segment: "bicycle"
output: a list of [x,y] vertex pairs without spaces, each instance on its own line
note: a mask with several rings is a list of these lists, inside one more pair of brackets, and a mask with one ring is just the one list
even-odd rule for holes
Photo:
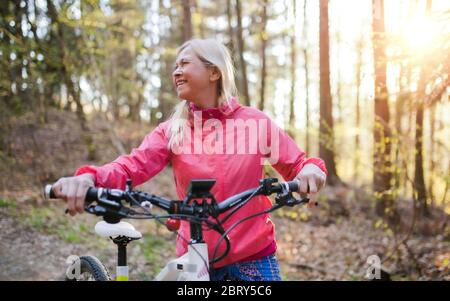
[[[133,190],[131,180],[127,181],[126,190],[90,187],[85,198],[85,212],[103,217],[103,221],[98,222],[95,227],[95,232],[103,237],[108,237],[117,245],[118,251],[116,274],[116,281],[129,281],[129,272],[127,264],[127,246],[131,241],[140,239],[143,235],[130,224],[121,220],[126,218],[135,219],[155,219],[161,223],[160,219],[167,218],[167,227],[172,231],[177,232],[181,220],[189,221],[191,238],[188,244],[188,251],[181,257],[171,260],[167,264],[156,277],[155,281],[174,280],[196,280],[209,281],[210,266],[224,258],[230,250],[230,243],[227,234],[242,222],[262,214],[266,214],[285,206],[292,206],[309,203],[309,198],[296,199],[292,193],[298,191],[299,185],[298,181],[294,181],[277,183],[279,179],[273,178],[260,179],[258,187],[244,191],[218,203],[210,191],[215,183],[215,179],[196,179],[191,181],[187,189],[186,197],[182,200],[171,200],[155,195]],[[94,280],[99,281],[112,280],[107,268],[95,256],[82,256],[74,259],[66,272],[66,280]],[[239,220],[225,230],[222,225],[233,214],[253,198],[258,195],[269,195],[276,194],[274,205],[267,209]],[[221,236],[215,246],[212,260],[208,259],[208,247],[203,238],[203,231],[202,224],[219,232]],[[51,185],[45,185],[44,194],[47,199],[55,199]],[[167,215],[154,215],[151,211],[153,205],[166,211]],[[225,240],[226,248],[221,256],[216,256],[218,247]],[[226,216],[219,220],[219,215],[231,210]]]

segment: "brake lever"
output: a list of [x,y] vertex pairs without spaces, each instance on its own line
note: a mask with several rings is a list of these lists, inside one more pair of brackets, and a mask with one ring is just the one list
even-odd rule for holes
[[293,205],[308,204],[310,200],[309,198],[305,197],[306,198],[298,199],[294,198]]
[[[310,201],[310,199],[306,197],[301,199],[296,199],[296,203],[294,204],[308,204]],[[319,203],[317,201],[313,204],[316,206],[319,206]]]

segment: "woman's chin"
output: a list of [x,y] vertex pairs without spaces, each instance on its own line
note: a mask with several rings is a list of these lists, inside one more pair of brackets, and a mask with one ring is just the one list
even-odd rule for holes
[[188,93],[184,93],[180,91],[181,92],[177,92],[178,98],[189,101],[190,98]]

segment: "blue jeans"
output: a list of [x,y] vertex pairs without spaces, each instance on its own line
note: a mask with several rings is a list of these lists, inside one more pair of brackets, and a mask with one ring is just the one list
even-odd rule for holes
[[236,281],[281,281],[280,271],[278,262],[274,254],[255,260],[235,263],[216,269],[210,269],[210,277],[211,281],[223,281],[227,280]]

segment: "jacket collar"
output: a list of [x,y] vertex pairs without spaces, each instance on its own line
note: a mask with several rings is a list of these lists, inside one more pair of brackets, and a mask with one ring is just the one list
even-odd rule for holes
[[202,109],[198,107],[192,103],[189,104],[189,119],[192,123],[194,114],[200,114],[201,112],[202,121],[213,118],[217,119],[221,119],[226,118],[232,115],[237,109],[241,107],[236,97],[231,97],[228,101],[224,103],[220,106],[215,108]]

